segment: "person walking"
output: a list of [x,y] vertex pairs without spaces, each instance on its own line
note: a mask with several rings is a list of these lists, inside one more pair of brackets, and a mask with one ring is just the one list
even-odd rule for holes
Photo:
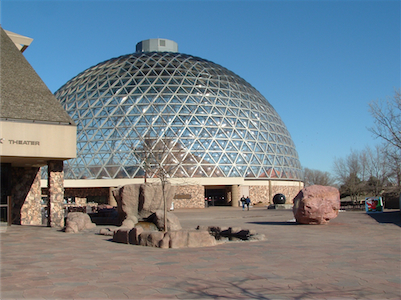
[[249,210],[249,208],[251,201],[249,197],[249,195],[245,200],[247,207],[248,212]]
[[243,196],[245,195],[243,195],[240,200],[242,205],[242,210],[245,210],[246,198]]

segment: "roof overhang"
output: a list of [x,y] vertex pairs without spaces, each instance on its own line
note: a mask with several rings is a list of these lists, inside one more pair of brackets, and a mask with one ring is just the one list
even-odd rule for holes
[[26,50],[33,40],[34,39],[24,36],[20,35],[16,33],[6,30],[4,30],[6,33],[14,43],[20,52],[24,52]]

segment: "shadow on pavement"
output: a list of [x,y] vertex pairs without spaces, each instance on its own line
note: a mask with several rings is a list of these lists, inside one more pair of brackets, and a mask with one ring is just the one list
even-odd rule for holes
[[249,224],[267,225],[301,225],[299,224],[294,221],[279,221],[275,222],[271,221],[266,222],[262,221],[264,222],[246,222]]
[[[273,274],[265,276],[257,276],[247,275],[251,278],[245,278],[227,277],[220,280],[212,280],[196,278],[189,278],[184,282],[173,286],[172,289],[182,292],[179,298],[198,299],[256,299],[261,300],[284,299],[323,299],[334,297],[338,299],[352,295],[357,298],[362,299],[369,295],[369,291],[365,290],[361,287],[346,289],[342,287],[330,286],[326,286],[324,291],[309,284],[305,284],[301,282],[294,284],[284,284],[285,278]],[[252,283],[255,279],[260,285]],[[265,282],[261,286],[261,281]]]
[[389,211],[381,213],[369,213],[367,214],[378,222],[381,223],[393,224],[398,226],[401,227],[401,213],[398,209],[397,211]]

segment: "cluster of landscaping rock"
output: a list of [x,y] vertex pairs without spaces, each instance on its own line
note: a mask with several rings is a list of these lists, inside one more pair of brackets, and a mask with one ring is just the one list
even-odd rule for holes
[[248,230],[237,227],[222,228],[214,226],[199,226],[194,230],[182,230],[162,232],[155,230],[144,230],[142,226],[138,226],[133,228],[118,228],[114,230],[106,229],[101,230],[100,234],[113,235],[113,241],[121,243],[162,248],[171,248],[202,247],[213,246],[217,244],[232,241],[252,241],[264,240],[265,236],[262,234],[258,234],[252,230]]
[[[192,230],[183,230],[177,217],[169,211],[174,194],[174,187],[166,185],[164,193],[166,198],[166,205],[163,201],[161,185],[148,183],[137,185],[133,184],[120,187],[112,192],[117,202],[118,217],[120,226],[114,229],[102,229],[99,233],[105,235],[113,236],[113,241],[128,244],[165,248],[204,247],[231,241],[256,241],[265,239],[264,234],[257,234],[256,231],[234,227],[200,226]],[[293,212],[296,222],[302,224],[325,224],[337,216],[340,208],[340,197],[338,189],[332,187],[315,185],[302,189],[294,199]],[[94,228],[96,224],[92,223],[88,215],[80,212],[69,213],[67,218],[65,232],[78,232],[82,230]],[[164,204],[167,208],[167,228],[164,228]]]
[[163,231],[145,231],[140,227],[136,227],[132,228],[119,228],[113,232],[113,241],[121,243],[153,247],[164,248],[174,248],[197,247],[213,246],[217,244],[215,238],[208,233],[208,231],[192,230],[184,230],[161,232]]

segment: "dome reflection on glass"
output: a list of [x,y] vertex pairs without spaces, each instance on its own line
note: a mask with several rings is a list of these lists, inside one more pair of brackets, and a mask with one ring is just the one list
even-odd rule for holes
[[289,133],[277,112],[259,92],[243,79],[218,64],[194,56],[173,52],[152,52],[138,52],[108,60],[86,70],[69,81],[54,94],[77,124],[77,158],[65,162],[65,179],[100,178],[131,178],[142,177],[144,173],[143,167],[144,159],[139,150],[145,144],[153,140],[154,144],[169,141],[169,157],[164,164],[174,163],[178,165],[171,177],[234,177],[300,179],[300,165],[297,152]]

